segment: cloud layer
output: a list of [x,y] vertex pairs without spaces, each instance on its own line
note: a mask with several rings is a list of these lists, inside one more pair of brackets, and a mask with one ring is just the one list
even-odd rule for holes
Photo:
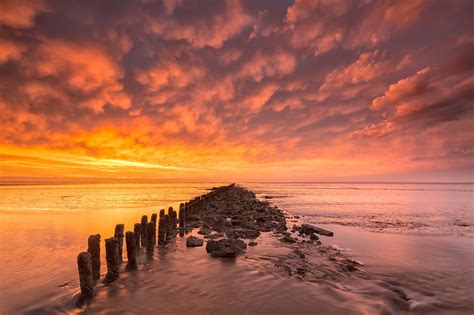
[[191,0],[135,1],[3,1],[0,5],[0,152],[2,177],[59,177],[142,178],[196,180],[282,180],[394,179],[424,180],[416,174],[442,173],[446,180],[471,180],[474,163],[473,103],[474,97],[474,40],[472,14],[474,7],[472,1],[349,1],[341,0],[249,1]]

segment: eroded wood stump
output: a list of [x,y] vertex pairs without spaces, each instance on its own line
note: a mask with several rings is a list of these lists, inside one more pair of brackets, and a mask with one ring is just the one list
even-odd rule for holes
[[118,278],[119,274],[120,261],[118,255],[118,242],[117,238],[113,237],[105,240],[106,250],[107,272],[105,279],[106,282],[110,282],[114,281]]
[[91,298],[94,294],[94,289],[93,291],[94,286],[92,266],[91,254],[87,252],[83,252],[78,255],[77,260],[79,274],[81,293],[82,299],[87,299]]
[[126,269],[129,270],[136,270],[137,268],[136,252],[136,248],[135,233],[128,230],[125,234],[126,241],[127,259],[128,259]]
[[100,258],[100,246],[101,238],[100,234],[95,234],[97,235],[90,235],[88,239],[88,248],[87,252],[91,255],[92,271],[93,279],[96,280],[100,278],[100,269],[101,265]]

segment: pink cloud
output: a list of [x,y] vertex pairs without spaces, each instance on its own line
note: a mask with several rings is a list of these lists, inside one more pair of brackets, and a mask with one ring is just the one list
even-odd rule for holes
[[297,63],[295,56],[288,52],[280,50],[269,54],[258,51],[242,68],[238,77],[247,77],[258,82],[267,77],[279,77],[287,75],[293,72],[296,67]]
[[[154,17],[148,18],[149,31],[153,33],[164,37],[169,40],[184,40],[196,48],[202,48],[206,46],[217,48],[221,48],[225,41],[240,33],[244,27],[252,24],[253,18],[247,14],[239,1],[228,0],[224,1],[225,10],[211,17],[192,17],[190,23],[178,23],[169,16],[158,19]],[[173,5],[172,11],[167,5],[167,13],[169,14],[182,5],[182,1]]]
[[415,0],[407,2],[402,0],[377,2],[369,8],[367,15],[362,18],[360,24],[349,32],[347,41],[347,45],[351,47],[359,47],[367,45],[375,46],[384,41],[388,40],[394,33],[399,32],[413,25],[418,21],[425,8],[429,5],[429,1],[423,0]]
[[355,62],[346,67],[336,69],[328,73],[325,78],[325,81],[320,88],[322,92],[337,88],[347,84],[355,84],[368,81],[383,75],[390,71],[393,71],[391,63],[385,59],[384,54],[378,50],[373,50],[375,51],[361,53]]
[[184,88],[195,80],[200,80],[205,75],[205,71],[197,65],[186,65],[173,60],[165,60],[158,63],[152,68],[138,71],[136,75],[137,81],[146,86],[149,90],[157,92],[163,88],[170,86],[177,88]]
[[383,96],[378,97],[372,101],[372,108],[377,110],[378,109],[385,108],[393,105],[399,101],[407,97],[415,96],[420,94],[427,90],[429,84],[428,79],[432,70],[429,66],[421,70],[420,70],[414,75],[403,79],[394,84],[390,85],[388,89]]
[[278,87],[274,84],[269,84],[264,86],[253,94],[247,96],[244,101],[245,110],[250,111],[248,112],[255,113],[261,111],[262,109],[271,98],[278,89]]

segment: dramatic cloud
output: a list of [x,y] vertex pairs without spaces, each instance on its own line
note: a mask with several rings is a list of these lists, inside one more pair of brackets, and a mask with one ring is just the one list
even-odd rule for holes
[[290,180],[389,179],[394,174],[410,180],[421,180],[416,174],[433,172],[446,175],[440,180],[469,180],[469,172],[462,178],[453,176],[474,166],[473,132],[474,64],[473,2],[464,0],[447,2],[386,0],[378,1],[321,0],[269,1],[172,0],[74,1],[45,0],[41,1],[1,1],[0,6],[0,153],[2,178],[49,177],[79,177],[205,180]]

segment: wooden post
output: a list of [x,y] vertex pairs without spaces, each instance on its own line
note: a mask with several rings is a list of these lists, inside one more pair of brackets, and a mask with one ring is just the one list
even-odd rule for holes
[[183,203],[180,204],[179,217],[179,234],[180,236],[184,236],[185,228],[185,219],[186,215],[185,211],[186,211]]
[[146,226],[148,222],[148,218],[147,215],[143,215],[141,221],[141,245],[142,247],[146,247]]
[[94,285],[93,280],[92,263],[91,259],[91,255],[87,252],[83,252],[78,255],[77,260],[79,274],[80,282],[81,294],[83,299],[88,299],[92,297],[94,293],[93,290]]
[[136,223],[134,226],[134,233],[135,249],[137,252],[140,247],[141,229],[141,225],[140,223]]
[[119,275],[119,271],[118,248],[118,242],[117,238],[113,237],[105,240],[106,248],[107,273],[105,279],[106,282],[111,282],[117,279]]
[[170,218],[168,214],[166,214],[163,219],[163,226],[165,233],[165,242],[168,242],[171,238],[171,225]]
[[93,279],[96,280],[100,278],[100,268],[101,264],[100,259],[100,246],[101,238],[100,234],[95,234],[97,235],[90,235],[88,239],[88,252],[91,256],[92,270]]
[[119,262],[121,263],[123,260],[122,256],[123,254],[123,248],[124,230],[124,224],[117,224],[115,227],[115,232],[114,236],[117,238],[118,242],[118,254]]
[[153,222],[151,220],[148,224],[147,222],[147,239],[146,250],[148,255],[150,256],[150,254],[153,255],[154,244],[153,235],[155,232],[155,226]]
[[169,216],[170,216],[172,231],[174,232],[176,230],[177,226],[177,214],[172,207],[169,207],[168,212]]
[[157,220],[157,214],[155,213],[153,213],[151,217],[151,222],[155,223],[154,224],[154,230],[152,236],[153,245],[157,244],[156,243],[157,233],[156,234]]
[[160,217],[158,229],[158,245],[162,245],[166,244],[166,221],[165,216],[161,217]]
[[159,215],[160,219],[164,217],[165,213],[165,209],[161,209]]
[[128,260],[126,268],[128,270],[135,270],[137,269],[136,250],[136,245],[135,236],[134,232],[128,231],[125,234],[126,242],[127,258]]

